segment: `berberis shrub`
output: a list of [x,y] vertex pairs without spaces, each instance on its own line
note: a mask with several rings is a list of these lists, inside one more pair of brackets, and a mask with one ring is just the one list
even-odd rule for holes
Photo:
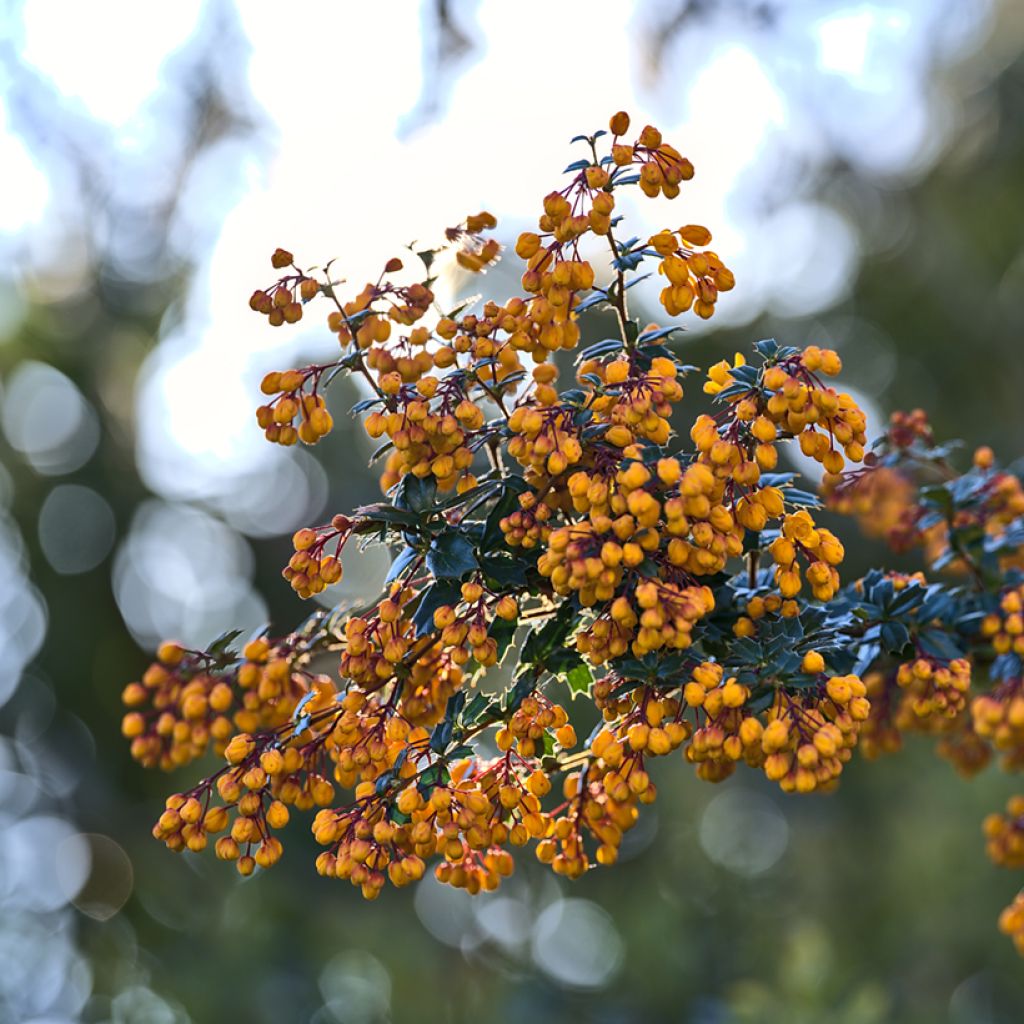
[[[828,383],[842,368],[834,351],[757,341],[749,356],[711,366],[703,386],[717,412],[697,416],[681,449],[670,423],[690,373],[669,341],[677,326],[640,325],[628,312],[628,289],[653,267],[665,282],[659,298],[668,317],[710,317],[735,282],[701,225],[630,238],[616,207],[623,188],[673,200],[693,175],[693,166],[649,126],[630,143],[629,116],[618,112],[604,131],[574,139],[585,154],[567,167],[568,184],[544,197],[537,230],[517,238],[523,295],[443,313],[432,289],[441,259],[478,273],[499,259],[495,219],[484,211],[447,230],[443,247],[412,254],[420,281],[395,257],[357,294],[343,295],[329,268],[303,272],[283,249],[271,256],[280,279],[253,294],[249,305],[275,325],[295,322],[318,300],[342,351],[336,361],[267,374],[256,419],[271,442],[314,444],[333,428],[322,392],[341,374],[357,375],[368,396],[353,408],[378,447],[385,499],[297,532],[284,578],[305,599],[341,579],[343,549],[352,543],[385,545],[394,557],[383,595],[367,608],[318,610],[291,633],[253,637],[238,650],[234,633],[201,652],[166,642],[141,680],[126,687],[123,732],[140,763],[170,770],[212,751],[226,763],[215,774],[169,799],[153,831],[171,850],[213,848],[245,876],[282,856],[281,832],[296,812],[312,812],[320,875],[351,881],[367,899],[420,879],[430,863],[439,881],[474,892],[497,888],[521,847],[564,877],[616,862],[619,843],[657,793],[647,768],[677,749],[702,779],[719,782],[743,763],[793,794],[832,790],[857,747],[868,758],[899,749],[904,732],[929,733],[961,772],[975,773],[996,753],[1010,770],[1024,763],[1024,489],[981,448],[965,473],[954,468],[920,412],[896,416],[868,451],[865,417],[852,398]],[[823,503],[899,549],[917,549],[927,576],[878,570],[843,585],[841,540],[814,519]],[[989,853],[1000,864],[1024,868],[1024,796],[984,822]],[[617,321],[617,335],[578,352],[574,380],[560,390],[558,367],[580,343],[580,319],[591,312]],[[823,467],[823,485],[809,490],[778,466],[779,446],[792,443]],[[1024,952],[1024,894],[1004,912],[1000,924]],[[514,661],[502,690],[490,669]]]

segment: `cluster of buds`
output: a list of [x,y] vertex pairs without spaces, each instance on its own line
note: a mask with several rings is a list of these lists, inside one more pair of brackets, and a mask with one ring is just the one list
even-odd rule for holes
[[674,232],[665,229],[650,238],[650,245],[661,258],[657,271],[666,277],[668,283],[659,296],[661,304],[669,315],[675,317],[692,309],[702,320],[713,316],[719,293],[731,290],[735,284],[735,276],[712,251],[696,252],[697,247],[708,246],[712,237],[707,228],[700,225],[685,225]]
[[482,427],[484,416],[480,407],[462,395],[457,384],[438,387],[437,377],[423,377],[413,389],[403,387],[396,376],[381,380],[383,393],[393,395],[394,411],[374,411],[365,422],[365,428],[370,437],[377,438],[386,435],[394,447],[388,457],[381,487],[389,488],[408,472],[420,478],[433,477],[441,490],[450,490],[457,486],[465,490],[475,485],[475,478],[470,471],[474,460],[473,452],[469,446],[473,432]]
[[784,792],[809,792],[833,785],[856,744],[859,726],[868,716],[870,708],[864,683],[855,675],[829,677],[819,692],[799,696],[779,695],[769,710],[761,741],[761,750],[764,756],[763,769],[767,778],[778,783]]
[[971,683],[971,664],[967,659],[957,658],[945,664],[929,656],[923,656],[901,664],[896,675],[896,682],[905,695],[896,718],[902,729],[918,728],[924,731],[944,731],[949,729],[952,722],[965,710]]
[[614,137],[612,148],[612,160],[616,167],[640,166],[639,186],[646,196],[653,198],[662,195],[670,199],[679,195],[681,182],[690,180],[694,173],[693,165],[673,147],[663,141],[662,133],[653,126],[646,125],[632,145],[618,142],[619,138],[629,130],[630,120],[626,112],[619,112],[611,119],[609,127]]
[[996,654],[1004,654],[1012,651],[1015,655],[1024,655],[1024,586],[1017,586],[1008,590],[1001,595],[999,602],[999,610],[986,616],[981,625],[981,632],[991,643]]
[[469,581],[462,584],[460,592],[462,603],[456,606],[443,605],[434,610],[433,619],[435,627],[441,631],[441,643],[450,648],[469,651],[477,664],[484,667],[495,664],[497,660],[497,642],[490,634],[490,623],[494,617],[512,622],[518,618],[519,610],[515,597],[511,595],[496,596],[486,591],[479,581]]
[[[560,810],[554,813],[548,836],[537,845],[536,856],[543,863],[549,864],[555,873],[571,879],[581,877],[594,862],[606,866],[616,863],[623,835],[634,826],[639,817],[637,804],[654,802],[656,791],[646,772],[638,768],[624,773],[610,768],[599,759],[584,773],[567,776],[562,787],[564,802]],[[597,844],[592,859],[587,849],[588,837]]]
[[211,670],[209,659],[196,652],[189,652],[176,643],[166,642],[160,646],[156,659],[143,674],[140,681],[129,683],[122,692],[122,701],[128,709],[122,720],[122,734],[131,741],[131,755],[146,767],[158,766],[166,770],[188,763],[202,755],[211,744],[220,754],[235,731],[230,715],[236,706],[236,691],[230,682]]
[[835,567],[842,562],[845,552],[843,546],[831,531],[816,525],[809,512],[803,509],[785,517],[780,536],[771,544],[770,552],[776,564],[775,579],[783,599],[795,598],[802,588],[798,556],[802,556],[808,563],[805,574],[815,599],[822,601],[829,601],[839,588],[839,574]]
[[[292,540],[294,552],[282,574],[299,596],[305,598],[321,592],[328,586],[341,581],[343,568],[340,558],[341,551],[351,534],[353,521],[343,515],[336,515],[328,527],[301,529],[294,534]],[[327,554],[325,549],[332,540],[335,544],[334,554]]]
[[626,453],[639,441],[650,441],[656,444],[664,444],[670,436],[669,418],[674,404],[683,399],[683,388],[678,381],[679,367],[672,359],[656,355],[645,370],[636,361],[619,357],[607,363],[589,359],[581,365],[578,376],[587,385],[594,376],[601,382],[601,393],[594,396],[588,404],[598,421],[609,424],[603,440]]
[[[287,447],[301,441],[312,446],[333,430],[333,419],[326,407],[324,397],[316,391],[318,380],[325,367],[315,366],[300,370],[274,371],[265,375],[260,388],[265,395],[275,396],[269,403],[259,406],[256,413],[257,421],[267,440]],[[312,390],[306,394],[303,389],[308,382],[312,382]],[[293,426],[298,416],[299,427]]]
[[334,765],[334,779],[345,789],[354,789],[359,782],[375,782],[380,776],[393,771],[400,758],[404,761],[396,773],[399,777],[409,777],[413,774],[416,757],[427,750],[429,735],[424,726],[412,726],[407,719],[393,714],[393,709],[377,695],[368,695],[358,690],[350,690],[341,701],[342,711],[334,723],[327,747],[329,756]]
[[554,743],[563,749],[570,749],[577,744],[576,733],[563,706],[553,702],[540,693],[526,697],[507,723],[496,731],[495,740],[499,750],[508,751],[514,747],[522,757],[534,757],[539,750],[544,750],[544,738],[550,735]]
[[556,508],[557,496],[550,492],[540,500],[534,491],[527,491],[518,496],[519,509],[500,519],[499,524],[507,545],[531,549],[546,544],[552,530],[547,524]]
[[[248,301],[252,310],[266,316],[271,326],[280,326],[286,323],[293,324],[301,320],[303,315],[303,304],[315,298],[320,291],[320,286],[315,279],[304,274],[296,269],[296,273],[282,277],[271,288],[255,290]],[[278,247],[272,255],[271,262],[274,269],[284,269],[290,266],[294,267],[294,258],[290,252]]]
[[[401,259],[393,256],[385,265],[377,283],[367,283],[353,299],[344,303],[335,302],[336,308],[327,316],[327,326],[337,337],[342,347],[353,343],[362,352],[382,354],[386,351],[383,347],[392,339],[392,324],[402,328],[411,327],[424,317],[434,301],[434,294],[427,283],[397,284],[388,278],[402,271],[404,266]],[[401,349],[415,343],[410,337],[399,337],[395,344]],[[333,285],[329,293],[334,296]]]
[[619,770],[632,759],[642,766],[644,756],[663,756],[678,748],[691,736],[691,726],[683,717],[685,706],[678,696],[666,696],[656,692],[649,687],[642,687],[625,696],[617,707],[615,702],[601,701],[603,715],[608,722],[596,735],[591,744],[591,752],[601,758],[608,767]]
[[[237,733],[223,752],[230,767],[191,791],[172,795],[166,802],[165,809],[153,828],[154,837],[161,839],[169,849],[198,852],[206,848],[209,836],[228,830],[228,834],[216,839],[215,850],[218,859],[234,862],[239,874],[249,876],[257,867],[268,868],[280,861],[284,845],[272,832],[286,827],[290,819],[289,803],[303,810],[328,803],[334,798],[334,787],[325,779],[308,771],[302,751],[294,746],[281,749],[265,740],[259,742],[247,733]],[[223,803],[213,804],[214,790]]]
[[899,711],[904,700],[902,692],[896,685],[895,672],[875,670],[865,674],[863,680],[870,705],[869,716],[862,726],[859,739],[859,748],[863,757],[872,761],[886,754],[893,754],[902,749],[904,724],[909,728],[913,723],[913,714]]
[[1024,892],[1020,892],[1008,907],[1004,909],[999,918],[999,929],[1005,934],[1011,937],[1018,952],[1024,957]]
[[749,688],[724,675],[718,664],[698,665],[683,691],[684,701],[698,714],[698,725],[686,750],[687,759],[696,764],[699,777],[715,782],[729,775],[740,760],[760,769],[786,792],[808,792],[833,786],[856,743],[860,725],[868,716],[870,708],[864,683],[856,675],[822,677],[825,665],[822,655],[812,651],[805,655],[801,670],[818,680],[813,687],[801,689],[795,696],[779,689],[772,703],[762,715],[746,710],[751,695]]
[[913,483],[900,472],[886,466],[876,466],[857,475],[827,478],[823,488],[829,508],[843,515],[855,517],[867,536],[884,539],[895,551],[905,550],[917,541],[916,510],[913,506],[915,491]]
[[976,695],[971,703],[971,722],[974,733],[1002,755],[1003,766],[1006,771],[1019,770],[1024,764],[1024,681],[1018,676],[1003,682],[989,693]]
[[515,435],[509,442],[508,453],[522,465],[531,469],[535,480],[545,475],[557,477],[581,460],[582,448],[570,412],[557,408],[519,406],[511,415],[508,422],[509,429]]
[[219,656],[188,650],[173,641],[162,644],[155,660],[138,681],[127,684],[121,698],[128,709],[122,720],[122,732],[131,742],[131,755],[143,765],[169,770],[195,760],[211,748],[221,756],[236,732],[276,727],[286,722],[300,699],[327,700],[336,690],[327,676],[310,674],[295,667],[295,640],[291,638],[274,643],[262,636],[245,644],[241,661],[231,664]]
[[803,350],[767,361],[754,378],[741,377],[735,372],[746,363],[740,356],[732,367],[723,362],[711,369],[705,391],[729,401],[734,420],[725,431],[727,440],[746,439],[749,446],[758,446],[759,464],[772,461],[765,448],[781,435],[797,438],[802,452],[820,463],[830,477],[841,473],[847,460],[857,462],[863,461],[866,438],[866,418],[852,397],[823,384],[818,374],[833,376],[841,371],[841,361],[835,352],[812,345]]
[[1005,814],[993,813],[987,816],[983,823],[983,829],[988,855],[995,864],[1014,869],[1024,868],[1024,796],[1014,796],[1007,802]]

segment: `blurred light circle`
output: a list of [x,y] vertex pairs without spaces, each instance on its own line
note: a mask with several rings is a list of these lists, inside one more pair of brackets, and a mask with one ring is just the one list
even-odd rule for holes
[[111,1011],[111,1024],[133,1024],[144,1021],[148,1024],[187,1024],[192,1020],[179,1005],[172,1004],[152,990],[144,986],[138,985],[123,990],[112,1000]]
[[6,517],[0,514],[0,645],[5,657],[4,671],[0,675],[0,707],[12,696],[18,686],[22,670],[32,659],[42,644],[45,635],[47,622],[46,608],[38,591],[29,583],[24,570],[25,561],[20,537]]
[[0,765],[0,806],[7,813],[19,816],[32,809],[40,797],[40,785],[32,776]]
[[[162,927],[170,930],[199,934],[213,926],[220,909],[212,900],[194,897],[198,889],[194,875],[207,867],[205,860],[187,856],[168,859],[159,872],[141,872],[134,890],[135,895],[145,912]],[[257,923],[251,920],[248,925],[255,931]]]
[[715,863],[738,875],[752,877],[769,870],[782,856],[788,844],[789,827],[783,814],[771,800],[755,791],[741,788],[731,788],[715,796],[708,805],[701,819],[699,830],[700,843],[707,856]]
[[807,201],[787,203],[761,225],[763,252],[772,252],[771,267],[773,290],[769,304],[771,311],[783,316],[796,317],[807,315],[838,302],[850,288],[859,258],[859,240],[848,220],[837,211],[822,203]]
[[91,457],[99,440],[99,426],[95,412],[72,381],[67,376],[48,364],[35,361],[27,361],[18,365],[7,382],[2,414],[2,429],[11,446],[22,453],[37,472],[48,475],[66,473],[78,468]]
[[14,908],[6,904],[0,917],[0,1002],[0,1012],[7,1011],[1,1019],[6,1022],[49,1024],[77,1021],[92,989],[92,973],[88,962],[74,950],[74,932],[69,914],[41,915]]
[[949,1024],[997,1024],[994,1012],[993,979],[989,972],[982,971],[968,977],[958,984],[952,993],[949,1005]]
[[466,892],[438,882],[432,874],[428,874],[415,888],[414,906],[417,914],[425,928],[437,939],[447,945],[457,948],[464,948],[464,939],[475,932],[473,897]]
[[509,951],[516,951],[529,940],[531,928],[531,912],[527,905],[520,900],[507,897],[497,897],[474,904],[476,921],[484,937]]
[[253,555],[247,543],[220,520],[188,505],[150,501],[141,506],[115,556],[113,576],[115,597],[124,620],[139,643],[148,647],[170,636],[190,645],[204,646],[226,629],[254,630],[266,622],[266,605],[252,587]]
[[391,978],[385,966],[367,951],[349,950],[335,956],[326,965],[319,976],[319,987],[325,1002],[326,1019],[342,1024],[373,1024],[389,1019],[391,995]]
[[618,862],[621,863],[632,859],[640,855],[653,844],[658,834],[659,822],[657,807],[646,807],[634,826],[625,833],[619,848]]
[[599,988],[608,984],[621,966],[624,955],[624,945],[611,917],[597,905],[587,900],[573,898],[556,901],[545,908],[535,922],[532,940],[532,957],[536,965],[553,980],[567,987],[583,989]]
[[0,902],[9,907],[21,907],[34,912],[54,911],[64,906],[78,893],[89,874],[89,845],[78,836],[71,823],[57,817],[41,815],[22,819],[0,830]]
[[[14,497],[14,482],[10,473],[2,463],[0,463],[0,510],[5,511],[9,509]],[[0,407],[3,403],[3,391],[0,387]]]
[[326,504],[329,488],[326,472],[318,461],[305,450],[277,450],[267,452],[267,464],[263,470],[243,477],[226,493],[217,497],[216,502],[231,526],[251,537],[271,537],[286,533],[319,517]]
[[64,842],[58,852],[58,876],[63,875],[68,858],[65,846],[72,845],[72,854],[78,851],[80,843],[84,843],[88,849],[90,868],[87,876],[69,899],[79,911],[98,921],[107,921],[118,912],[130,896],[133,886],[133,867],[127,852],[115,841],[106,835],[95,833],[84,833]]
[[[14,729],[15,749],[24,770],[33,776],[43,791],[49,796],[61,799],[68,798],[83,781],[82,766],[93,761],[96,754],[95,737],[83,721],[76,716],[59,709],[54,714],[45,702],[35,713],[20,714]],[[49,720],[44,722],[39,712]]]
[[[896,343],[878,324],[859,316],[838,314],[828,317],[821,326],[821,340],[816,343],[838,350],[846,362],[843,369],[843,390],[849,390],[851,377],[861,394],[876,396],[876,405],[869,407],[872,416],[877,417],[877,398],[895,379],[898,366]],[[876,417],[874,424],[875,428],[879,425]]]
[[49,563],[59,574],[70,575],[87,572],[99,565],[110,551],[115,538],[115,521],[113,512],[103,497],[93,489],[75,484],[63,484],[55,487],[47,496],[40,511],[38,526],[40,544]]

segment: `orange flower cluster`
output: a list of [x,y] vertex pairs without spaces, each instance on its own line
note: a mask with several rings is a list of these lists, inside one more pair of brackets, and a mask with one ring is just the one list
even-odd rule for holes
[[983,824],[983,830],[987,843],[987,852],[995,864],[1010,868],[1024,868],[1024,796],[1014,796],[1007,803],[1005,815],[995,813],[988,815]]
[[122,720],[122,734],[131,741],[131,755],[144,766],[168,770],[188,763],[203,755],[211,747],[218,755],[223,754],[231,737],[239,731],[252,731],[286,722],[298,701],[310,693],[334,692],[328,678],[295,671],[295,642],[287,640],[273,646],[263,637],[246,645],[241,663],[228,670],[220,666],[214,656],[186,650],[176,643],[164,643],[139,682],[129,683],[122,692],[122,700],[128,709]]
[[1011,937],[1018,952],[1024,957],[1024,892],[1020,892],[1012,904],[1003,911],[999,919],[999,928],[1005,934]]
[[708,245],[711,241],[711,233],[702,225],[685,225],[676,232],[664,230],[650,238],[650,244],[662,258],[657,271],[666,277],[668,284],[660,293],[660,302],[670,316],[678,316],[692,309],[701,319],[709,319],[713,314],[719,293],[731,290],[735,284],[734,276],[713,251],[697,252],[695,247]]
[[1002,764],[1006,771],[1020,770],[1024,765],[1024,679],[1017,677],[1004,681],[988,693],[976,696],[970,705],[973,733],[985,741],[987,745],[1002,755]]
[[[762,770],[768,779],[778,783],[783,791],[804,793],[832,787],[856,744],[860,724],[868,717],[869,707],[865,685],[856,675],[834,676],[794,696],[779,690],[763,716],[745,711],[751,692],[733,678],[724,678],[720,665],[702,665],[682,692],[687,705],[699,709],[700,723],[685,754],[696,765],[699,776],[715,782],[731,774],[739,760]],[[825,662],[814,651],[805,658],[805,669],[819,676]]]
[[[274,371],[264,377],[260,387],[264,394],[277,396],[270,402],[257,408],[257,421],[269,441],[290,447],[300,440],[307,444],[315,444],[333,429],[333,418],[327,410],[323,396],[315,391],[322,367],[312,367],[305,370]],[[303,388],[312,379],[314,389],[309,393],[303,393]],[[301,420],[297,429],[294,425],[297,416]]]
[[[830,792],[858,745],[868,757],[899,748],[904,731],[932,732],[961,772],[976,772],[996,750],[1010,769],[1024,761],[1024,486],[981,448],[968,474],[955,473],[920,411],[895,415],[884,439],[867,454],[866,417],[850,395],[830,386],[842,363],[832,349],[757,342],[750,363],[742,354],[711,366],[702,387],[713,406],[675,433],[686,367],[666,340],[678,326],[640,325],[626,301],[651,261],[664,280],[659,300],[667,315],[709,319],[735,282],[699,223],[622,241],[620,190],[673,199],[693,174],[693,166],[650,125],[628,143],[629,117],[620,111],[605,131],[576,138],[588,151],[567,168],[568,183],[544,195],[535,228],[515,240],[522,294],[444,310],[434,291],[439,258],[457,272],[482,273],[502,255],[495,218],[485,210],[448,229],[439,248],[419,252],[421,281],[397,257],[352,297],[326,269],[302,271],[284,249],[270,257],[280,279],[253,294],[250,306],[274,324],[295,323],[313,299],[328,301],[327,327],[342,349],[336,361],[266,374],[257,420],[269,441],[314,444],[334,427],[324,394],[338,374],[349,373],[366,394],[354,409],[379,447],[385,500],[296,533],[284,577],[300,598],[324,595],[342,576],[341,554],[352,536],[390,546],[395,557],[383,592],[363,610],[316,612],[292,636],[196,652],[166,643],[140,681],[126,687],[123,729],[139,762],[170,769],[212,750],[227,762],[218,773],[167,801],[153,832],[172,850],[213,848],[246,876],[282,857],[280,833],[297,811],[312,811],[320,875],[348,880],[367,898],[418,881],[431,865],[438,880],[472,893],[493,890],[514,870],[513,849],[524,847],[566,879],[615,862],[624,836],[657,794],[648,759],[677,753],[705,780],[718,782],[744,763],[791,793]],[[779,468],[782,446],[792,443],[822,467],[826,501],[899,549],[919,546],[936,569],[962,569],[955,586],[877,570],[842,587],[843,542],[816,518],[817,499]],[[991,853],[1002,864],[1024,867],[1024,816],[1015,802],[985,823]],[[614,317],[619,332],[580,351],[572,386],[558,387],[560,354],[579,348],[594,307]],[[1017,901],[1001,924],[1024,949],[1024,908]],[[506,686],[481,683],[510,654],[519,661]],[[973,665],[992,674],[989,691],[971,693]]]
[[901,664],[896,675],[896,681],[904,694],[899,713],[904,718],[899,722],[901,729],[916,728],[930,732],[942,732],[950,728],[950,724],[965,710],[971,682],[971,665],[967,659],[959,658],[944,664],[931,657],[926,656]]

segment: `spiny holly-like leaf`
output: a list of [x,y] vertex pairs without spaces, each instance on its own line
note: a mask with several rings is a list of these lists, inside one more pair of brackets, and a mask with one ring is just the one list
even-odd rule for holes
[[564,676],[573,698],[581,694],[587,694],[593,681],[593,677],[591,671],[587,665],[581,661],[567,672]]
[[423,512],[433,508],[437,487],[435,478],[431,475],[424,478],[416,477],[413,473],[408,473],[401,479],[392,492],[394,505],[398,508],[415,512]]
[[209,646],[206,653],[217,659],[221,659],[234,656],[232,646],[241,635],[243,631],[238,629],[225,632],[216,638]]
[[426,587],[420,597],[412,620],[418,637],[430,632],[433,628],[433,617],[436,610],[444,605],[453,605],[458,602],[460,595],[458,586],[448,582],[437,582]]
[[496,616],[489,628],[489,636],[496,641],[498,662],[501,662],[515,635],[518,623],[514,620],[506,620]]
[[427,568],[437,580],[451,579],[460,579],[477,568],[478,563],[474,547],[462,533],[453,531],[444,533],[432,540],[426,556]]
[[416,549],[410,546],[406,546],[395,559],[392,564],[385,579],[387,585],[397,578],[415,561],[419,554]]

